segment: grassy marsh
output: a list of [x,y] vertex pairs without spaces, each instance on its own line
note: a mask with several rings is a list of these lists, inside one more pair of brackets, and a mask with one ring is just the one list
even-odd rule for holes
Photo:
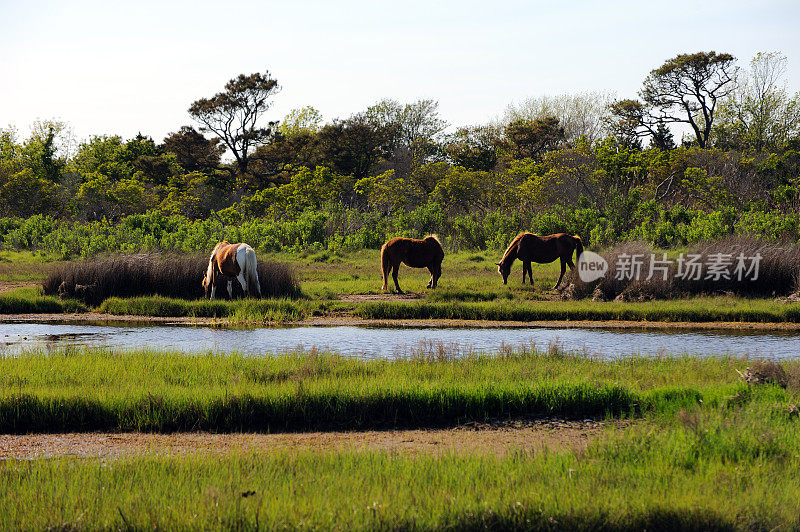
[[[800,511],[800,425],[796,384],[785,389],[771,385],[744,386],[735,372],[749,362],[730,358],[627,359],[609,363],[560,353],[506,353],[497,358],[477,357],[465,360],[418,358],[400,361],[359,361],[318,353],[294,354],[263,359],[208,355],[188,356],[153,352],[119,353],[83,351],[52,355],[30,354],[18,359],[0,359],[4,417],[15,411],[18,420],[30,405],[18,400],[22,396],[46,400],[54,412],[51,420],[80,419],[87,424],[69,430],[92,430],[91,413],[77,419],[75,398],[89,397],[114,409],[136,404],[140,421],[165,405],[239,397],[244,389],[260,398],[283,398],[282,405],[301,404],[300,415],[336,415],[336,410],[305,400],[313,396],[329,404],[345,396],[384,401],[383,419],[395,427],[403,418],[402,401],[428,396],[440,407],[466,401],[474,416],[514,414],[514,410],[486,410],[487,398],[500,391],[506,406],[532,407],[520,390],[547,389],[549,401],[570,407],[567,413],[587,415],[588,394],[569,405],[562,391],[624,389],[629,409],[645,417],[621,429],[610,429],[584,451],[513,452],[503,456],[488,454],[410,454],[355,450],[254,452],[211,455],[164,456],[156,453],[120,459],[67,458],[0,461],[0,529],[226,529],[329,528],[362,530],[387,529],[699,529],[708,530],[797,528]],[[374,403],[360,403],[359,410],[372,419],[380,413]],[[788,374],[798,376],[799,363],[782,364]],[[414,412],[432,406],[414,403]],[[347,426],[358,428],[355,417]]]
[[[746,361],[728,358],[630,359],[608,362],[552,350],[547,353],[523,349],[505,350],[495,357],[477,355],[453,360],[446,351],[400,360],[356,360],[318,351],[260,358],[231,355],[193,355],[147,350],[120,352],[101,349],[71,349],[52,352],[34,351],[18,357],[0,357],[0,433],[103,430],[174,431],[199,430],[225,431],[300,430],[343,428],[423,427],[500,417],[556,415],[575,417],[638,415],[649,412],[671,412],[700,404],[720,404],[745,389],[735,370],[743,370]],[[798,363],[788,363],[788,372],[797,372]]]
[[[88,306],[77,300],[44,296],[32,287],[0,294],[0,313],[52,313],[96,310],[117,315],[184,317],[217,317],[232,323],[271,323],[304,320],[312,316],[350,316],[363,319],[432,319],[505,321],[618,320],[671,322],[721,321],[774,323],[800,321],[800,304],[765,298],[747,298],[728,295],[699,296],[641,302],[633,301],[604,302],[585,299],[564,301],[550,288],[558,276],[558,264],[533,265],[534,285],[520,283],[518,277],[512,276],[508,285],[503,285],[494,265],[497,255],[491,252],[448,254],[445,274],[436,290],[427,290],[428,274],[423,270],[401,267],[401,287],[419,298],[399,301],[389,296],[384,300],[372,300],[382,296],[377,250],[364,250],[340,256],[327,253],[305,256],[275,254],[267,259],[292,265],[295,279],[303,291],[289,299],[268,299],[256,302],[243,300],[230,301],[174,298],[161,296],[111,297],[95,306]],[[58,266],[48,265],[48,270],[58,270]],[[521,277],[521,267],[516,272]]]

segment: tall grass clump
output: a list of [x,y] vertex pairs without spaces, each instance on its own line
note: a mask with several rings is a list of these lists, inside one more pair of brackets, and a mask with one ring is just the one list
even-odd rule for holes
[[[752,235],[738,235],[708,242],[702,242],[690,249],[689,253],[701,255],[704,260],[718,254],[730,254],[733,259],[732,274],[730,279],[711,280],[703,277],[699,280],[677,280],[675,286],[678,292],[693,293],[731,292],[737,295],[755,297],[771,297],[786,296],[797,291],[800,278],[800,246],[763,241]],[[743,275],[741,281],[733,273],[739,255],[747,258],[761,255],[757,279]],[[744,264],[750,265],[749,258]]]
[[242,299],[233,301],[217,300],[198,300],[188,301],[177,298],[168,298],[160,296],[143,296],[141,297],[125,298],[111,297],[103,301],[99,306],[100,311],[108,314],[159,317],[228,318],[231,323],[268,323],[306,320],[318,307],[312,302],[302,299]]
[[[183,299],[196,299],[204,296],[201,282],[208,264],[208,257],[199,255],[168,255],[144,254],[120,255],[102,259],[66,263],[52,271],[43,284],[45,294],[82,300],[91,305],[97,305],[109,297],[119,297],[124,298],[155,295]],[[299,285],[288,265],[261,260],[258,265],[258,273],[263,297],[296,297],[299,293]],[[234,282],[234,297],[242,292],[238,282]],[[224,298],[228,291],[222,287],[217,292]]]
[[[664,261],[664,252],[657,252],[648,244],[641,242],[626,242],[616,246],[602,256],[610,265],[605,277],[591,283],[585,283],[574,274],[574,281],[565,296],[579,300],[590,296],[597,300],[640,301],[678,297],[722,294],[749,297],[783,297],[797,292],[800,279],[800,246],[763,241],[752,235],[736,235],[717,240],[698,243],[681,254],[684,259],[682,270],[679,266],[679,256],[671,254],[667,257],[666,276],[658,267],[662,265],[651,261]],[[631,275],[630,267],[625,266],[635,255],[640,263],[637,275]],[[686,265],[690,259],[701,265],[700,274],[690,273]],[[723,264],[721,276],[710,271],[709,265],[716,262]],[[759,257],[757,273],[753,267],[754,257]],[[651,274],[651,263],[655,267]]]
[[45,296],[38,294],[30,294],[24,291],[21,294],[19,290],[11,293],[0,295],[0,314],[44,314],[48,313],[81,312],[87,311],[86,307],[83,303],[73,300],[62,301],[52,296]]

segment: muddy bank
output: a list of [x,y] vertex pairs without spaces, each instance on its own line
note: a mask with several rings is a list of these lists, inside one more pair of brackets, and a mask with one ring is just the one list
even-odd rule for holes
[[182,455],[201,453],[219,454],[284,451],[333,451],[337,450],[401,452],[406,453],[470,453],[504,455],[510,452],[540,452],[544,450],[565,450],[579,453],[585,450],[589,444],[607,431],[619,430],[633,422],[625,420],[606,421],[590,420],[577,421],[549,418],[541,419],[469,424],[450,429],[262,434],[254,433],[235,434],[189,433],[162,434],[142,433],[83,433],[16,435],[0,435],[0,459],[31,459],[68,456],[116,458],[151,453]]
[[525,321],[454,320],[442,319],[384,319],[370,320],[345,315],[312,317],[302,321],[271,323],[256,322],[232,324],[224,318],[162,317],[127,315],[116,315],[94,312],[81,313],[35,314],[0,314],[0,322],[18,323],[35,322],[111,325],[120,324],[134,325],[138,324],[229,327],[298,326],[353,326],[403,328],[551,328],[673,330],[741,330],[764,331],[793,331],[800,330],[800,323],[782,322],[675,322],[660,321],[588,320],[564,321]]

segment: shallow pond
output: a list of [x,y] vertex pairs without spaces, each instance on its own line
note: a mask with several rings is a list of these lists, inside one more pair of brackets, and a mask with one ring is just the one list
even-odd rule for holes
[[80,324],[26,323],[0,323],[0,353],[14,355],[31,348],[51,349],[67,346],[100,346],[129,349],[143,347],[174,350],[190,353],[203,351],[228,352],[236,351],[255,356],[266,353],[280,353],[296,349],[329,349],[344,355],[371,358],[406,356],[417,353],[437,355],[442,349],[449,354],[464,355],[471,351],[494,352],[523,345],[545,350],[554,345],[565,351],[578,351],[604,358],[616,358],[638,354],[648,356],[671,356],[689,353],[702,356],[728,354],[758,358],[800,358],[800,331],[774,332],[727,330],[701,330],[562,328],[382,328],[345,326],[231,329],[204,327],[170,326],[113,326]]

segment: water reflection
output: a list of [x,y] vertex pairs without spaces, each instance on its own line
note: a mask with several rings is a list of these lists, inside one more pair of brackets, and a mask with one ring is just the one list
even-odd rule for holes
[[474,352],[504,353],[520,346],[533,346],[541,350],[550,349],[554,346],[567,351],[576,351],[603,358],[615,358],[639,354],[649,356],[672,356],[682,354],[712,355],[729,354],[759,358],[798,358],[800,354],[800,331],[772,332],[731,330],[702,331],[682,330],[657,330],[554,328],[503,328],[499,329],[425,328],[321,327],[226,329],[205,327],[157,326],[117,326],[41,323],[0,323],[0,352],[13,355],[30,348],[57,349],[67,346],[98,346],[129,349],[140,348],[172,349],[188,353],[205,351],[224,352],[240,352],[254,356],[293,350],[328,349],[350,356],[373,358],[393,358],[414,355],[433,358],[445,356],[465,356]]

